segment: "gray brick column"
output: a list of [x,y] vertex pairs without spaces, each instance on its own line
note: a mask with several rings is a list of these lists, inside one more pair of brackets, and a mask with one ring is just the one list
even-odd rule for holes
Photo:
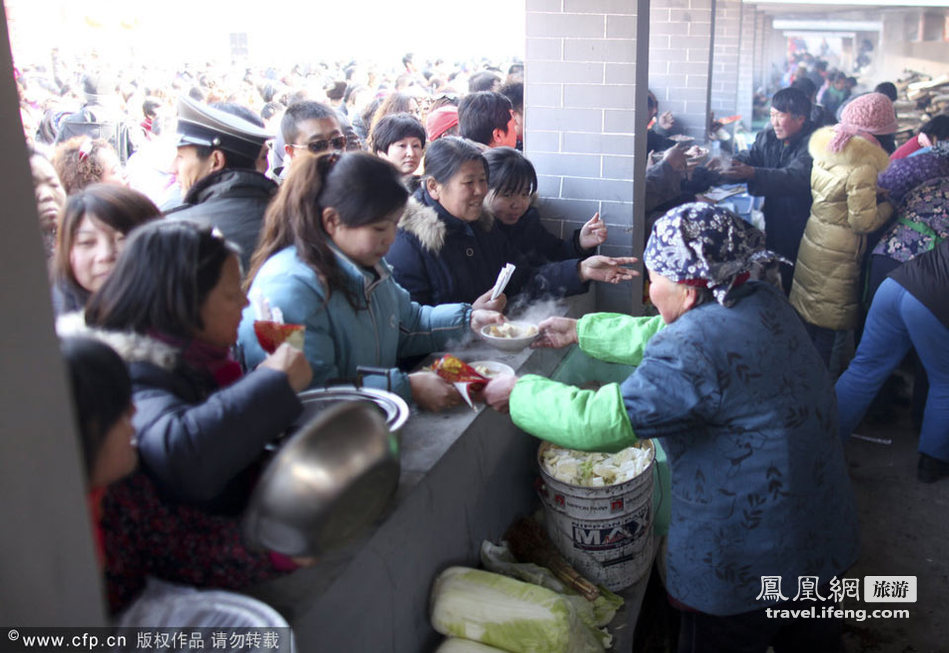
[[741,20],[742,4],[740,0],[715,0],[714,47],[712,66],[710,108],[718,118],[734,115],[737,111],[738,97],[739,56],[741,37]]
[[706,141],[707,121],[710,103],[710,87],[713,38],[714,6],[715,0],[656,0],[650,4],[649,83],[659,102],[661,111],[671,110],[687,133],[702,142]]
[[742,122],[747,129],[751,129],[753,116],[754,74],[756,66],[760,65],[755,59],[756,35],[756,15],[757,11],[753,5],[741,4],[740,36],[736,112],[742,116]]
[[[644,117],[646,113],[646,66],[636,66],[647,58],[649,0],[526,0],[525,131],[525,153],[539,173],[541,212],[546,227],[561,237],[568,237],[598,210],[609,228],[609,239],[600,251],[607,255],[640,256],[644,237],[642,203],[634,210],[633,199],[643,195],[645,156]],[[637,314],[641,313],[642,279],[615,286],[594,283],[597,309]]]

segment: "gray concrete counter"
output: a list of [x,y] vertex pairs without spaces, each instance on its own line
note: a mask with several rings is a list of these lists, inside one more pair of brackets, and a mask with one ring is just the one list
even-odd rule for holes
[[[398,490],[386,514],[365,538],[345,549],[321,559],[318,564],[258,588],[252,593],[282,611],[292,624],[301,652],[413,653],[433,650],[442,638],[429,626],[428,601],[431,585],[438,573],[452,564],[479,566],[479,547],[484,538],[497,541],[517,516],[528,514],[538,506],[533,487],[536,471],[537,440],[518,430],[506,416],[480,406],[475,411],[464,405],[442,414],[415,412],[402,430],[401,475]],[[520,374],[552,375],[568,350],[525,350],[516,354],[503,353],[479,341],[455,353],[467,360],[494,360],[508,364]],[[591,309],[592,298],[587,294],[567,302],[566,315],[581,315]]]

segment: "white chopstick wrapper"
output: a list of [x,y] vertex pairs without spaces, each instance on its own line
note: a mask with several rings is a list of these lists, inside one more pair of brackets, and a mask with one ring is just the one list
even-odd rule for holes
[[271,308],[267,299],[258,290],[250,298],[250,300],[254,309],[256,319],[262,321],[268,321],[272,320]]
[[508,262],[500,272],[492,291],[491,300],[496,299],[499,295],[503,293],[513,274],[516,269],[515,265]]
[[470,397],[468,388],[469,384],[468,382],[455,382],[453,384],[465,402],[474,410],[477,410]]

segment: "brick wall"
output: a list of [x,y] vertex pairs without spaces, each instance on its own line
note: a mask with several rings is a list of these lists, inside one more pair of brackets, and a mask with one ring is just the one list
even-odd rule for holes
[[[633,197],[642,193],[645,163],[645,139],[637,116],[645,116],[645,69],[638,72],[636,62],[644,57],[649,10],[649,0],[526,0],[525,131],[525,153],[538,171],[542,215],[546,227],[560,237],[568,237],[598,210],[609,228],[609,239],[600,252],[609,255],[640,255],[643,239],[642,208],[634,218]],[[594,283],[597,309],[635,313],[641,310],[642,281],[611,286]]]
[[741,39],[741,20],[742,4],[740,0],[715,0],[715,13],[710,102],[711,110],[719,117],[731,116],[737,112],[738,98],[739,55]]
[[659,102],[661,111],[672,111],[687,133],[705,142],[710,98],[711,59],[714,14],[713,9],[715,0],[656,0],[650,4],[649,83]]

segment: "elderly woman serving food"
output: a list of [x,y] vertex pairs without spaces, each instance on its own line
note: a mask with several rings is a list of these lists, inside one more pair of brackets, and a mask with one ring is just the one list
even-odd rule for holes
[[[760,278],[781,258],[764,248],[764,234],[726,210],[695,202],[675,208],[655,223],[643,257],[650,277],[650,298],[661,315],[647,319],[615,314],[589,314],[578,320],[553,318],[542,323],[538,346],[559,347],[574,343],[595,358],[638,366],[622,384],[608,384],[595,391],[579,389],[536,376],[495,378],[484,390],[485,400],[498,410],[509,410],[515,424],[531,434],[572,449],[615,452],[641,439],[658,438],[668,454],[671,476],[671,520],[668,539],[667,590],[674,604],[683,610],[679,650],[765,651],[769,645],[834,650],[840,638],[840,621],[768,618],[766,608],[797,608],[776,602],[808,598],[808,587],[826,600],[830,581],[847,570],[857,556],[857,518],[840,441],[832,383],[802,325],[779,288]],[[780,598],[768,600],[766,589],[778,583]]]

